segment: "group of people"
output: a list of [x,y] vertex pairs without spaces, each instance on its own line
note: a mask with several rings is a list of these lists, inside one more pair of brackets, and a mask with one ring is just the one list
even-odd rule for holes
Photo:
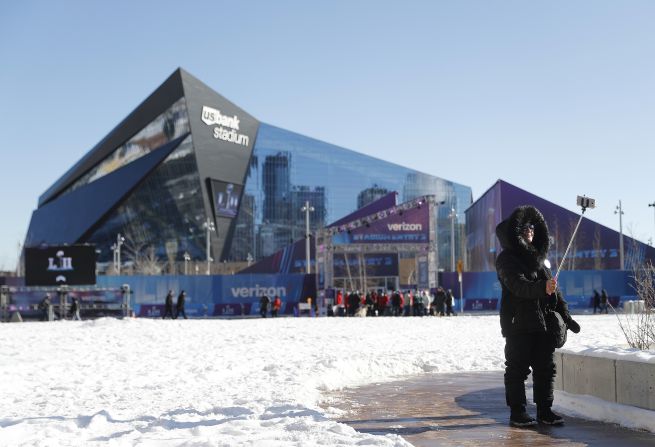
[[444,316],[456,315],[454,308],[454,297],[451,289],[446,290],[440,285],[433,294],[426,290],[416,291],[407,290],[403,291],[399,290],[387,291],[380,289],[361,293],[357,290],[347,291],[337,290],[334,309],[329,309],[331,315],[350,316],[360,315],[365,316],[425,316],[429,315]]
[[177,297],[177,301],[175,307],[175,313],[173,313],[173,300],[174,294],[172,290],[169,290],[166,296],[165,300],[164,313],[161,319],[165,319],[168,315],[172,319],[177,319],[181,314],[185,320],[187,318],[185,311],[186,292],[183,290],[179,293]]
[[[54,320],[54,314],[53,305],[51,301],[51,297],[48,292],[41,301],[38,306],[41,313],[41,321],[49,321]],[[71,302],[68,314],[68,317],[73,320],[81,320],[80,311],[80,307],[79,298],[73,295],[71,298]],[[65,312],[60,312],[60,318],[65,318]]]
[[280,297],[277,294],[272,301],[268,295],[264,294],[260,299],[260,315],[264,318],[266,318],[270,306],[270,312],[272,317],[277,317],[282,304]]
[[593,299],[593,313],[596,314],[597,310],[601,313],[608,313],[608,305],[609,301],[608,298],[608,294],[604,288],[601,293],[594,289]]

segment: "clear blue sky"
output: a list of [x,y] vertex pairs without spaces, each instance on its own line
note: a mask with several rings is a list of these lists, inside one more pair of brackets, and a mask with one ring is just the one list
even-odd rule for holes
[[0,6],[0,118],[2,166],[1,176],[0,269],[14,269],[18,242],[22,242],[39,196],[177,68],[182,67],[262,121],[470,186],[475,200],[500,178],[575,212],[575,196],[582,193],[597,199],[598,207],[587,216],[618,231],[619,219],[613,212],[620,199],[624,203],[624,230],[646,243],[655,231],[653,174],[655,150],[655,1],[406,1],[131,1],[37,1],[3,2]]

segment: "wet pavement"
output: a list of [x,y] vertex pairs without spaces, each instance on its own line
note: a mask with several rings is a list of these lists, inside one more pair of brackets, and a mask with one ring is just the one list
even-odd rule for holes
[[[330,394],[332,401],[329,405],[349,412],[340,420],[361,432],[377,434],[398,434],[415,446],[619,446],[655,446],[655,434],[627,429],[613,424],[590,421],[565,416],[565,424],[561,426],[548,426],[540,424],[529,428],[509,427],[509,411],[505,404],[502,372],[481,372],[477,373],[433,374],[401,381],[371,385]],[[535,417],[537,408],[529,406],[528,411]]]

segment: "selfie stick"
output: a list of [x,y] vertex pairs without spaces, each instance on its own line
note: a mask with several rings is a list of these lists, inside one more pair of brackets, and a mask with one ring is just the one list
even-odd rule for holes
[[559,274],[569,250],[575,237],[584,214],[587,208],[595,208],[595,200],[582,196],[578,196],[577,204],[582,207],[582,212],[579,218],[570,241],[559,265],[556,274],[554,278],[557,281]]

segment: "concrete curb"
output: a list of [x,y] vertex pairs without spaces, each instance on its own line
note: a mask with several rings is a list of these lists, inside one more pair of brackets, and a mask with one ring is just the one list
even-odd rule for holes
[[564,391],[571,394],[591,395],[607,401],[649,410],[655,410],[655,364],[624,360],[580,355],[555,351],[555,359],[557,374],[555,380],[555,389]]

